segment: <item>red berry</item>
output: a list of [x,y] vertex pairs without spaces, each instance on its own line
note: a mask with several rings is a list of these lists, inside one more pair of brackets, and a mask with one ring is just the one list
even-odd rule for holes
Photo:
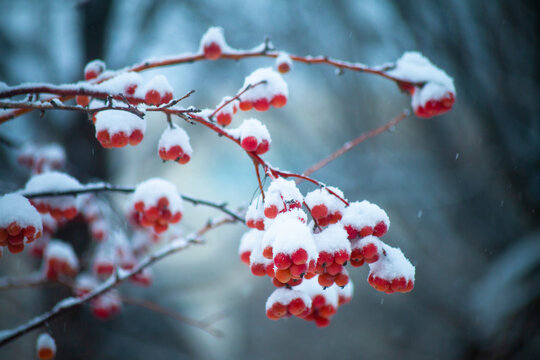
[[136,90],[138,86],[137,84],[129,84],[125,86],[125,94],[129,96],[133,96],[134,95]]
[[302,278],[307,272],[308,268],[306,264],[296,265],[298,264],[292,264],[289,269],[292,277],[297,278]]
[[335,276],[339,273],[343,271],[343,265],[338,264],[334,262],[331,265],[326,267],[326,269],[327,273],[333,276]]
[[316,317],[315,320],[316,326],[319,327],[326,327],[330,325],[330,321],[328,318],[320,317]]
[[359,236],[362,238],[373,234],[373,228],[370,226],[364,226],[359,232]]
[[344,250],[340,250],[334,254],[334,259],[335,263],[342,265],[349,260],[349,254]]
[[358,235],[358,231],[351,225],[347,225],[343,228],[347,231],[348,237],[349,240],[353,239]]
[[277,216],[278,212],[278,210],[276,206],[274,205],[270,205],[272,206],[267,207],[264,209],[264,213],[265,217],[270,218],[268,219],[273,219]]
[[264,264],[258,263],[254,264],[251,264],[251,271],[253,275],[258,276],[262,276],[266,275],[266,270]]
[[219,114],[218,112],[216,119],[219,125],[225,126],[229,125],[232,121],[232,116],[230,113],[226,113],[220,112]]
[[253,107],[253,103],[251,101],[245,100],[247,101],[240,101],[239,106],[240,110],[244,111],[248,111],[252,109]]
[[334,258],[333,255],[325,251],[321,251],[318,258],[317,263],[318,264],[322,266],[328,266],[334,262]]
[[324,204],[320,204],[313,206],[311,209],[311,213],[314,218],[317,219],[323,218],[327,216],[328,214],[328,209],[326,205]]
[[261,155],[265,153],[269,150],[270,146],[270,145],[268,141],[269,140],[263,139],[256,149],[256,154]]
[[289,303],[288,308],[288,312],[292,314],[293,315],[297,316],[303,313],[306,308],[306,304],[304,302],[301,298],[295,298]]
[[336,275],[335,280],[335,284],[338,286],[343,287],[348,284],[349,280],[349,276],[343,273],[340,273]]
[[282,270],[287,269],[291,266],[292,262],[290,256],[284,253],[278,253],[274,258],[274,263],[277,269],[278,269]]
[[[361,253],[362,251],[362,255],[366,260],[369,263],[373,262],[378,260],[378,249],[376,245],[372,243],[368,244],[362,248]],[[375,257],[376,259],[372,261]]]
[[319,284],[324,287],[329,287],[333,285],[334,283],[334,278],[336,278],[332,275],[326,273],[324,274],[319,275],[318,280]]
[[173,98],[173,94],[170,92],[165,92],[165,93],[161,98],[161,104],[166,104],[170,102]]
[[278,64],[277,69],[280,73],[284,74],[289,72],[290,71],[290,67],[288,63],[284,62]]
[[265,98],[260,98],[253,102],[253,107],[258,111],[266,111],[269,109],[270,105],[269,101]]
[[306,250],[302,248],[299,248],[292,254],[291,259],[293,263],[297,265],[301,265],[306,263],[308,259],[308,254]]
[[255,228],[257,228],[259,230],[264,231],[265,229],[264,220],[262,219],[260,219],[255,222]]
[[156,106],[161,104],[161,97],[160,93],[156,90],[155,89],[151,89],[147,91],[145,95],[145,103],[149,104],[150,105],[156,105]]
[[81,106],[85,107],[89,105],[90,101],[90,98],[87,96],[77,96],[76,99],[76,103]]
[[252,136],[248,136],[243,139],[242,138],[241,144],[243,148],[247,151],[254,151],[257,149],[258,145],[258,141],[256,137]]
[[289,270],[287,269],[283,270],[279,270],[279,269],[275,271],[275,278],[279,281],[283,283],[287,283],[291,279],[291,275]]
[[263,257],[265,257],[267,259],[273,259],[273,250],[271,246],[268,246],[263,249]]
[[211,43],[204,45],[204,49],[203,50],[205,58],[209,59],[210,60],[216,60],[220,58],[222,53],[222,49],[221,49],[220,45],[214,42],[211,42]]
[[381,237],[386,234],[387,230],[388,229],[386,224],[385,223],[381,221],[382,222],[377,223],[374,229],[373,230],[373,235],[377,237]]
[[21,228],[17,222],[11,222],[8,227],[7,230],[8,234],[11,236],[18,236],[22,229]]
[[143,137],[143,134],[141,130],[137,129],[135,129],[131,134],[129,137],[129,144],[132,146],[134,146],[138,144],[142,141]]
[[286,105],[287,101],[287,97],[285,95],[279,94],[273,97],[271,101],[271,105],[277,108],[280,108]]

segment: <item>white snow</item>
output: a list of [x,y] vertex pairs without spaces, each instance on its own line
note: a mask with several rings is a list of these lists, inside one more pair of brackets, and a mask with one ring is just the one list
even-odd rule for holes
[[303,200],[303,196],[302,195],[296,186],[295,182],[291,180],[286,180],[283,178],[278,178],[273,180],[266,192],[265,200],[264,204],[265,208],[274,205],[279,209],[277,210],[282,210],[284,206],[282,201],[295,201],[302,204]]
[[386,72],[389,75],[398,79],[410,82],[421,83],[427,83],[419,91],[417,90],[413,96],[413,108],[415,103],[418,105],[423,105],[429,100],[433,99],[437,100],[442,98],[445,94],[449,93],[456,94],[456,92],[453,80],[446,72],[432,64],[428,59],[418,52],[406,52],[397,61],[394,68]]
[[229,52],[230,48],[227,44],[225,38],[224,33],[224,29],[221,27],[210,27],[202,37],[200,41],[199,53],[202,53],[204,51],[204,47],[209,45],[212,43],[218,44],[222,52]]
[[[262,241],[260,241],[255,243],[254,242],[254,246],[251,251],[250,258],[250,266],[252,266],[256,264],[263,264],[265,267],[269,264],[273,263],[273,260],[265,258],[263,255],[263,252]],[[261,232],[265,234],[267,233],[265,232]]]
[[337,286],[332,286],[325,289],[318,283],[318,276],[310,279],[304,279],[301,284],[295,287],[294,289],[305,293],[311,297],[311,299],[315,298],[318,295],[322,295],[325,299],[327,304],[331,305],[337,309],[338,305],[339,298],[338,297]]
[[75,286],[74,286],[76,294],[78,295],[82,292],[89,292],[93,290],[93,289],[99,285],[98,280],[93,276],[89,274],[81,274],[76,277],[75,282]]
[[354,286],[351,280],[349,280],[349,281],[343,288],[338,286],[334,284],[330,287],[335,287],[339,297],[352,298],[354,290]]
[[106,69],[106,65],[102,60],[98,59],[91,61],[87,63],[84,69],[84,73],[91,71],[95,72],[98,76]]
[[77,270],[79,266],[78,259],[71,245],[65,242],[56,239],[54,240],[50,240],[46,248],[45,247],[44,258],[47,259],[55,259],[61,262],[65,263],[69,265],[71,269]]
[[156,206],[160,198],[163,197],[167,198],[169,202],[169,208],[173,214],[183,210],[182,200],[174,184],[161,178],[152,178],[138,184],[133,195],[133,203],[140,201],[144,202],[145,207]]
[[267,246],[272,246],[274,256],[279,253],[291,254],[302,247],[308,253],[308,262],[317,259],[318,255],[317,249],[311,231],[307,225],[298,219],[294,212],[285,212],[278,215],[265,232],[263,238],[262,243],[263,249]]
[[172,128],[168,126],[164,131],[161,136],[159,140],[158,146],[158,150],[163,149],[167,150],[176,145],[179,145],[182,149],[183,153],[192,156],[193,150],[190,144],[190,140],[189,136],[186,131],[174,123]]
[[173,93],[173,89],[164,75],[156,75],[149,81],[145,84],[144,88],[145,89],[141,91],[145,94],[149,91],[152,90],[156,90],[160,95],[162,97],[167,93]]
[[370,275],[372,274],[377,277],[390,281],[397,278],[403,277],[407,280],[414,280],[415,274],[415,268],[405,256],[399,248],[393,248],[383,243],[383,256],[380,256],[378,261],[369,264],[370,271]]
[[246,215],[246,219],[251,219],[256,220],[265,218],[264,217],[264,208],[261,195],[258,195],[260,196],[254,198],[250,204],[247,210]]
[[247,137],[251,136],[256,138],[259,144],[264,140],[267,140],[271,145],[271,138],[266,126],[258,120],[254,119],[245,119],[242,123],[238,128],[229,130],[229,133],[233,136],[242,140]]
[[264,232],[255,229],[251,229],[242,236],[238,250],[239,255],[247,251],[251,252],[258,247],[260,248],[260,246]]
[[307,308],[311,308],[312,301],[310,296],[306,292],[296,290],[297,288],[296,286],[295,289],[279,288],[274,290],[268,298],[266,302],[265,309],[268,311],[275,303],[279,303],[286,306],[292,301],[296,299],[302,299]]
[[54,339],[47,333],[41,333],[38,337],[36,344],[36,348],[38,352],[43,349],[49,349],[53,352],[51,353],[56,353],[56,345]]
[[[100,90],[113,94],[126,94],[126,87],[136,85],[136,95],[143,81],[142,76],[135,72],[125,72],[119,74],[112,78],[107,80],[100,84],[96,85]],[[140,97],[144,97],[144,94],[140,94]]]
[[243,101],[255,101],[264,98],[270,102],[274,96],[279,94],[288,97],[288,88],[287,84],[279,73],[275,71],[270,67],[259,68],[245,78],[244,85],[240,91],[244,89],[249,85],[254,85],[262,81],[266,81],[266,83],[260,84],[241,95],[240,99]]
[[[221,113],[233,115],[237,110],[237,106],[235,101],[231,101],[226,105],[222,108],[219,111],[216,115]],[[224,104],[232,99],[233,98],[229,96],[225,96],[216,107],[216,109],[220,107]]]
[[[321,188],[312,191],[307,194],[304,199],[308,207],[312,209],[316,205],[324,204],[328,209],[328,214],[332,214],[338,211],[342,213],[346,205],[338,198],[332,194],[328,192],[325,188]],[[328,188],[344,199],[344,195],[342,191],[335,187],[328,187]]]
[[[46,192],[67,191],[83,189],[83,187],[76,179],[67,174],[55,171],[52,171],[32,176],[25,185],[24,193],[28,194]],[[75,196],[67,195],[68,196],[41,197],[31,199],[35,203],[47,203],[51,208],[64,210],[72,207],[76,207],[77,205]]]
[[126,111],[116,110],[105,110],[96,113],[96,123],[95,121],[96,134],[103,130],[107,130],[110,135],[122,132],[129,136],[134,130],[140,130],[144,135],[146,128],[146,119],[141,119],[136,115]]
[[292,69],[293,62],[289,54],[285,52],[281,51],[276,58],[275,64],[276,62],[276,68],[279,67],[280,64],[287,64],[290,70],[291,69]]
[[33,207],[28,199],[19,194],[11,193],[1,196],[0,197],[0,228],[7,228],[12,222],[16,222],[21,228],[25,228],[32,225],[39,233],[43,231],[42,219],[38,211]]
[[351,225],[358,229],[360,229],[366,226],[375,227],[375,225],[381,221],[385,223],[388,229],[390,228],[390,222],[386,212],[376,205],[365,200],[361,202],[354,202],[345,208],[341,222],[345,225]]
[[313,235],[318,252],[324,251],[331,254],[335,253],[341,250],[345,250],[349,255],[351,251],[351,246],[347,233],[341,224],[334,224],[329,226],[321,232]]
[[377,249],[377,254],[381,255],[382,251],[383,248],[385,244],[378,238],[372,235],[370,235],[360,239],[354,239],[351,245],[353,250],[354,249],[361,249],[371,244],[375,245]]

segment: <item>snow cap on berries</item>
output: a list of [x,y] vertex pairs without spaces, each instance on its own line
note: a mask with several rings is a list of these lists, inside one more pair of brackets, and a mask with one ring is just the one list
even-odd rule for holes
[[190,140],[189,136],[184,129],[173,123],[172,127],[167,127],[161,135],[158,145],[158,152],[160,157],[164,160],[182,161],[185,157],[188,161],[192,156],[193,150],[190,144]]
[[[122,133],[126,137],[126,141],[122,145],[127,145],[128,141],[132,145],[136,145],[141,141],[146,129],[146,120],[140,118],[136,115],[125,111],[117,110],[106,110],[96,113],[96,120],[95,124],[96,136],[102,145],[108,145],[108,141],[103,141],[100,135],[101,132],[107,132],[110,138],[109,142],[114,141],[113,135]],[[131,142],[131,135],[135,132],[141,133],[139,141]]]
[[221,56],[222,52],[231,50],[227,44],[225,39],[224,32],[223,28],[219,27],[210,27],[202,37],[200,43],[199,52],[202,52],[205,56],[207,58],[211,60],[216,60]]
[[247,252],[251,253],[253,250],[260,246],[264,232],[255,229],[251,229],[244,234],[241,239],[238,250],[238,254],[241,256]]
[[317,259],[318,254],[311,231],[306,224],[299,220],[294,212],[286,212],[278,215],[264,234],[262,244],[264,246],[272,246],[274,255],[281,253],[291,255],[297,250],[303,248],[307,253],[308,257],[308,261]]
[[310,308],[312,302],[310,296],[306,293],[302,291],[297,290],[298,287],[293,288],[295,289],[281,288],[275,289],[272,293],[268,298],[265,305],[265,309],[268,310],[276,303],[279,303],[283,305],[288,305],[292,301],[296,299],[301,299],[304,303],[307,308]]
[[141,75],[135,72],[124,72],[113,77],[107,80],[102,83],[97,85],[100,90],[113,94],[123,94],[127,97],[136,95],[139,97],[144,98],[145,94],[141,88],[141,86],[143,79]]
[[48,360],[53,359],[56,353],[57,347],[56,349],[56,344],[53,338],[47,333],[41,333],[38,337],[36,343],[36,350],[38,359],[43,360]]
[[412,94],[412,106],[417,116],[424,117],[429,117],[441,114],[450,110],[455,100],[456,92],[453,80],[446,72],[432,64],[428,59],[418,52],[405,52],[402,56],[396,63],[395,67],[387,72],[388,75],[407,82],[418,83],[424,83],[419,88],[417,87],[411,90]]
[[33,207],[28,199],[21,195],[16,193],[12,193],[0,196],[0,229],[2,228],[7,229],[10,224],[15,223],[22,229],[29,227],[33,227],[35,231],[41,233],[43,230],[42,220],[40,215],[37,210]]
[[331,305],[337,309],[339,303],[337,290],[337,286],[332,286],[325,289],[318,283],[317,277],[315,277],[310,279],[306,279],[299,285],[295,287],[295,290],[301,291],[305,293],[310,296],[312,300],[319,295],[325,299],[325,303]]
[[[325,205],[325,206],[329,215],[338,211],[343,212],[345,205],[341,200],[334,195],[328,192],[326,188],[320,188],[312,191],[308,193],[305,197],[305,202],[308,207],[313,211],[314,207],[318,205]],[[335,187],[328,187],[328,188],[342,198],[344,198],[343,192],[339,189]]]
[[[25,185],[24,193],[53,192],[59,191],[78,190],[83,186],[74,178],[64,173],[53,171],[32,176]],[[33,198],[31,201],[41,213],[50,212],[53,217],[58,218],[64,217],[70,219],[76,215],[77,211],[76,209],[77,205],[76,196],[67,195],[65,196],[57,196]],[[62,215],[58,214],[58,211],[63,211]]]
[[69,276],[73,275],[78,271],[79,265],[78,259],[71,245],[65,242],[58,240],[50,240],[44,252],[44,256],[46,264],[47,277],[54,278],[59,274],[69,275]]
[[81,297],[87,294],[99,285],[98,280],[93,276],[89,274],[79,274],[75,279],[75,284],[73,289],[76,296]]
[[97,59],[92,61],[91,61],[85,66],[84,71],[85,80],[89,80],[93,79],[97,77],[106,69],[106,65],[105,64],[102,60]]
[[271,142],[271,138],[266,126],[256,119],[247,119],[236,129],[229,131],[230,134],[235,137],[240,139],[241,145],[246,151],[253,151],[259,154],[266,153],[269,149]]
[[264,215],[264,207],[261,194],[259,196],[253,199],[248,208],[246,214],[246,225],[251,228],[255,228],[259,230],[265,230]]
[[281,51],[278,55],[275,62],[276,69],[282,74],[289,72],[292,68],[292,60],[288,53]]
[[370,275],[372,274],[377,277],[386,280],[391,280],[403,277],[408,281],[413,280],[414,282],[415,274],[415,268],[405,256],[399,248],[390,247],[389,245],[383,244],[383,248],[384,256],[381,256],[379,260],[369,265],[370,269]]
[[341,225],[337,224],[334,224],[329,226],[321,232],[313,235],[317,249],[319,252],[323,251],[328,252],[330,255],[339,251],[344,251],[350,254],[351,250],[351,246],[350,242],[347,237],[347,233]]
[[[342,222],[349,234],[349,239],[355,238],[359,232],[361,236],[370,235],[381,236],[386,233],[390,226],[390,222],[386,212],[376,205],[365,200],[361,202],[354,202],[345,208],[342,220]],[[361,232],[365,227],[370,229],[365,235]]]
[[173,88],[169,83],[166,77],[162,75],[155,75],[151,80],[146,83],[142,91],[144,94],[146,104],[155,105],[159,105],[167,103],[171,101],[173,97]]
[[339,305],[342,305],[348,303],[352,298],[354,290],[354,286],[351,280],[345,286],[341,287],[334,285],[331,287],[335,287],[338,295]]
[[254,85],[263,81],[265,81],[265,83],[258,85],[241,95],[241,101],[247,100],[254,101],[261,98],[266,98],[269,102],[276,95],[280,94],[288,97],[288,88],[287,84],[283,79],[280,74],[275,71],[270,67],[259,68],[245,78],[243,89],[244,89],[249,85]]
[[[216,120],[220,125],[225,126],[229,125],[232,121],[232,117],[237,111],[237,106],[235,101],[231,101],[232,97],[226,96],[221,101],[216,108],[217,109],[224,106],[216,113]],[[225,103],[228,105],[223,106]]]
[[138,184],[133,195],[133,202],[135,203],[141,201],[147,206],[156,206],[158,203],[160,198],[163,197],[167,198],[169,202],[168,206],[173,213],[183,210],[182,200],[174,184],[161,178],[152,178]]

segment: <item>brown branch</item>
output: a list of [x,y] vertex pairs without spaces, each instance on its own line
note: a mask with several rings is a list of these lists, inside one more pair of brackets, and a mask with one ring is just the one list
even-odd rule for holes
[[5,108],[24,109],[45,111],[46,110],[57,110],[72,111],[88,113],[94,113],[106,110],[117,110],[129,112],[141,118],[144,118],[144,113],[134,106],[127,104],[127,106],[113,106],[111,103],[106,106],[94,108],[84,107],[77,105],[66,105],[62,103],[54,102],[57,99],[54,99],[49,102],[38,103],[32,102],[0,101],[0,108]]
[[254,159],[253,162],[255,169],[259,187],[261,194],[263,203],[265,200],[265,196],[261,180],[260,175],[259,169],[259,165]]
[[165,308],[153,302],[146,300],[142,300],[131,297],[122,294],[122,301],[127,304],[133,305],[152,311],[159,314],[167,316],[173,319],[194,327],[198,328],[218,338],[220,338],[224,336],[223,332],[220,331],[211,327],[207,323],[195,320],[179,313]]
[[[366,140],[382,133],[388,130],[392,127],[396,125],[410,114],[408,111],[403,111],[402,113],[394,118],[390,121],[383,125],[377,128],[366,133],[362,134],[356,138],[346,143],[340,148],[325,158],[313,165],[302,174],[308,176],[314,172],[329,164],[331,162],[350,150],[359,144]],[[300,179],[296,182],[298,183],[300,182],[305,179]]]
[[[103,192],[107,191],[109,192],[132,193],[135,191],[135,187],[131,186],[121,186],[104,183],[98,183],[96,184],[90,184],[78,189],[59,191],[35,192],[21,192],[22,195],[28,198],[77,195],[81,194]],[[182,199],[195,205],[203,205],[217,209],[230,216],[236,220],[245,223],[245,219],[235,212],[227,208],[227,203],[222,203],[220,204],[205,200],[192,197],[184,194],[180,194]]]
[[12,329],[0,331],[0,346],[4,345],[25,334],[41,326],[47,322],[71,309],[81,305],[102,294],[112,289],[139,272],[162,259],[180,251],[184,250],[194,244],[202,244],[201,236],[207,232],[226,223],[234,222],[231,218],[226,218],[218,221],[211,221],[198,231],[188,236],[184,239],[180,239],[173,242],[152,254],[146,257],[130,271],[118,271],[112,276],[89,293],[79,298],[69,297],[59,302],[50,310],[40,315],[35,317],[23,324]]

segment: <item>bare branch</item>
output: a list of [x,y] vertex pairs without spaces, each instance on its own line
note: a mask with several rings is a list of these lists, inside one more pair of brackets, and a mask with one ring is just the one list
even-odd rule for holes
[[77,105],[66,105],[53,99],[51,102],[43,102],[39,103],[33,102],[6,101],[0,102],[0,108],[5,108],[24,109],[45,111],[46,110],[58,110],[82,112],[90,114],[105,110],[113,110],[126,111],[138,116],[138,117],[143,118],[145,114],[136,107],[129,104],[126,106],[114,106],[111,102],[106,106],[94,108],[84,107]]

